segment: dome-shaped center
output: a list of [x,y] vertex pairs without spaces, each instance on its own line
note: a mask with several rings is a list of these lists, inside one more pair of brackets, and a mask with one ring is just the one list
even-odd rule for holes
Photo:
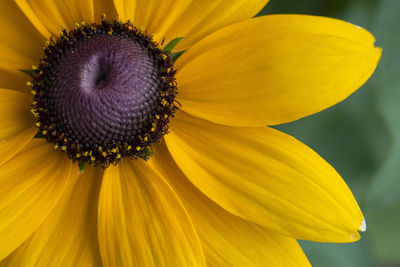
[[104,17],[101,24],[87,24],[83,23],[70,32],[63,29],[55,41],[52,37],[44,49],[44,56],[34,69],[33,80],[27,84],[31,86],[34,97],[32,113],[37,119],[36,123],[42,135],[57,148],[67,153],[72,160],[107,167],[110,163],[115,164],[123,157],[138,158],[148,158],[150,146],[168,132],[168,121],[177,108],[174,103],[176,91],[175,73],[171,56],[160,48],[147,34],[136,28],[130,22],[108,21]]
[[49,78],[53,83],[49,88],[48,109],[49,113],[54,119],[55,127],[65,133],[69,138],[74,139],[80,143],[92,146],[112,147],[116,143],[130,142],[138,135],[147,130],[151,125],[150,117],[154,115],[157,105],[155,105],[159,97],[159,86],[161,81],[155,59],[139,44],[125,38],[114,36],[100,36],[80,43],[75,47],[66,52],[54,68]]

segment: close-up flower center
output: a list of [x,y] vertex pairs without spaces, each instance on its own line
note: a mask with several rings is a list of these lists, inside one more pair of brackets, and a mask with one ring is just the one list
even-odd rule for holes
[[136,28],[129,22],[108,21],[103,19],[102,23],[88,25],[83,23],[70,32],[63,29],[56,41],[52,39],[46,45],[43,57],[38,65],[33,67],[31,86],[34,99],[32,112],[37,119],[37,125],[40,129],[40,134],[75,161],[92,163],[98,166],[107,167],[110,163],[115,164],[124,157],[147,159],[151,152],[151,144],[159,140],[167,132],[169,119],[176,109],[174,102],[176,91],[176,85],[172,60],[170,55],[162,50],[147,34]]

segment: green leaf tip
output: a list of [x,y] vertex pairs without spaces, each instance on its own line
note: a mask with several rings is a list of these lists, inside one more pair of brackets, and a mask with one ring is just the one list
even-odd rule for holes
[[44,136],[43,134],[40,130],[39,128],[39,130],[34,137],[35,138],[46,138],[45,134]]
[[88,162],[82,161],[80,162],[79,163],[79,168],[81,172],[85,170],[87,163]]
[[150,158],[153,154],[150,148],[148,147],[147,147],[144,149],[145,155],[147,158]]
[[23,69],[19,70],[19,71],[32,77],[34,77],[35,74],[36,76],[36,72],[33,70],[21,70]]
[[181,40],[185,38],[183,37],[178,37],[172,40],[164,47],[163,51],[166,53],[171,53],[172,51]]

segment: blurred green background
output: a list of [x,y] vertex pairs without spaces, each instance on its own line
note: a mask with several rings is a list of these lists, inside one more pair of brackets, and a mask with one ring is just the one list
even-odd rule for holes
[[294,136],[314,149],[336,168],[349,185],[362,209],[367,223],[367,230],[360,241],[352,244],[331,244],[300,241],[301,245],[313,266],[341,266],[345,267],[374,266],[390,267],[400,266],[400,97],[400,0],[272,0],[259,15],[283,13],[309,14],[332,17],[348,21],[368,29],[376,38],[376,46],[383,47],[383,55],[375,73],[364,86],[345,101],[325,111],[289,124],[276,127]]

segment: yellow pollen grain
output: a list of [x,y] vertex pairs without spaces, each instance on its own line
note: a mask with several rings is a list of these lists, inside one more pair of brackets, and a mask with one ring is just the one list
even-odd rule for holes
[[95,157],[91,156],[90,160],[91,158],[91,161],[95,161]]
[[46,135],[47,133],[46,129],[45,131],[44,129],[42,132],[43,135]]
[[87,150],[86,152],[83,153],[84,156],[87,156],[88,154]]
[[132,148],[133,147],[129,146],[128,145],[127,150],[131,150]]
[[107,153],[106,152],[102,152],[103,157],[106,157],[107,155]]
[[162,57],[164,61],[167,57],[164,53],[162,56]]
[[54,144],[54,149],[58,149],[59,146],[56,144],[55,146]]
[[35,125],[38,127],[40,127],[41,123],[40,122],[36,122]]
[[66,146],[62,146],[61,149],[61,150],[65,151],[66,150]]
[[32,65],[32,69],[34,70],[38,70],[38,67],[36,65]]
[[141,147],[139,146],[135,148],[137,149],[135,150],[140,151],[141,149]]
[[120,159],[121,158],[121,154],[117,154],[116,158]]
[[77,158],[81,157],[81,154],[77,153],[79,154],[76,154],[76,156]]

